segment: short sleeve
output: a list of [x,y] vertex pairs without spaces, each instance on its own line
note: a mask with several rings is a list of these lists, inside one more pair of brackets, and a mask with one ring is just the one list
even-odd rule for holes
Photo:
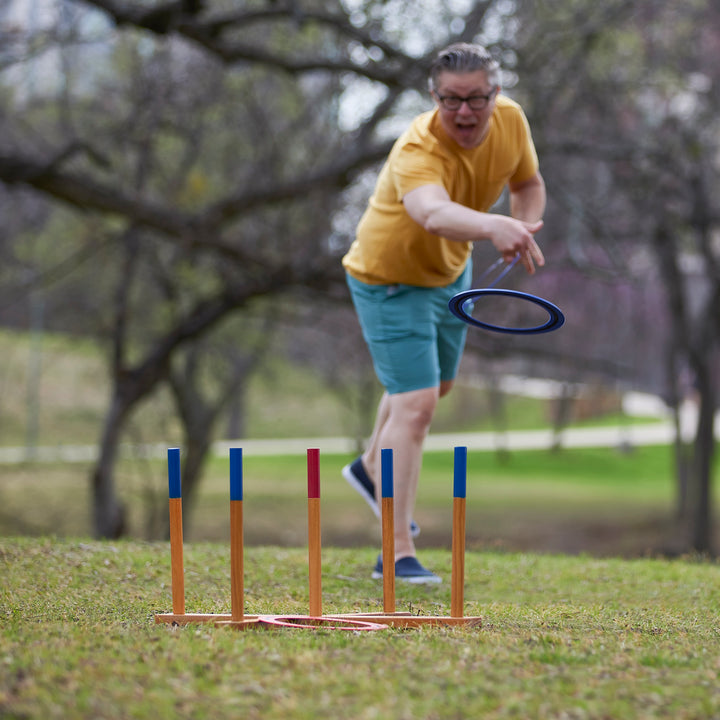
[[443,159],[436,154],[414,143],[410,143],[400,146],[397,152],[391,160],[391,167],[394,186],[399,201],[412,190],[425,185],[435,185],[444,186],[445,169]]

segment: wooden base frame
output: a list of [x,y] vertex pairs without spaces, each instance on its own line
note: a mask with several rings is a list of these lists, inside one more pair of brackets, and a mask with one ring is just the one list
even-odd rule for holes
[[319,470],[319,450],[308,450],[309,594],[310,615],[244,615],[242,450],[231,448],[230,459],[231,599],[231,613],[185,613],[181,491],[179,449],[168,449],[170,509],[170,538],[172,581],[172,613],[155,614],[155,623],[182,626],[199,622],[237,629],[266,628],[327,629],[352,631],[435,626],[482,628],[482,618],[478,616],[463,616],[464,590],[466,448],[455,448],[451,600],[451,616],[424,616],[395,610],[394,516],[392,478],[392,450],[382,450],[382,490],[381,507],[383,575],[383,612],[322,614]]
[[155,614],[155,624],[168,624],[182,626],[195,623],[206,623],[215,624],[223,622],[231,622],[252,624],[257,622],[260,616],[254,615],[246,615],[240,620],[232,621],[232,613],[184,613],[180,614],[172,613]]
[[357,631],[380,630],[388,628],[388,623],[376,622],[371,616],[365,617],[285,615],[246,615],[241,619],[232,620],[232,614],[213,614],[195,613],[183,614],[168,613],[155,615],[155,623],[182,626],[195,623],[204,623],[211,624],[215,627],[226,627],[237,630],[277,628],[310,629],[326,629],[344,631]]
[[[219,627],[227,627],[238,629],[257,627],[277,626],[285,619],[289,618],[289,622],[281,625],[285,627],[312,627],[332,629],[332,624],[341,621],[349,625],[353,623],[368,623],[397,628],[416,628],[427,626],[461,627],[478,629],[482,628],[482,618],[478,616],[457,617],[445,616],[425,616],[402,612],[393,613],[342,613],[319,616],[307,615],[309,616],[246,615],[241,619],[233,621],[231,613],[187,613],[183,614],[167,613],[155,615],[155,623],[182,626],[198,623],[207,623]],[[350,627],[342,629],[354,629]]]

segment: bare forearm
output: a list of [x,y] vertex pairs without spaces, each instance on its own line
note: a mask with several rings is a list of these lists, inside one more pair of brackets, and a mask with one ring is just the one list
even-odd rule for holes
[[[491,239],[497,231],[497,226],[505,216],[473,210],[455,202],[449,201],[439,205],[430,212],[425,219],[424,226],[427,231],[450,240],[464,242]],[[525,189],[523,191],[510,194],[510,216],[516,220],[533,223],[543,218],[546,203],[544,185]]]
[[527,222],[533,222],[542,219],[545,211],[546,203],[546,191],[544,182],[539,174],[530,181],[520,186],[510,189],[510,213],[512,217]]
[[470,242],[491,238],[494,219],[491,214],[477,211],[452,201],[448,201],[439,204],[428,212],[423,224],[426,231],[453,241]]

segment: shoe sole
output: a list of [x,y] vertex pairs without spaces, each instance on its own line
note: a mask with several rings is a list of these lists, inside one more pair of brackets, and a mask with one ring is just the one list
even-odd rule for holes
[[[379,507],[375,499],[371,500],[364,486],[356,478],[351,469],[350,465],[346,465],[341,472],[343,477],[348,483],[365,501],[379,520],[381,516]],[[410,529],[412,538],[416,538],[420,533],[420,527],[414,522]]]
[[[396,575],[394,579],[410,584],[441,584],[443,579],[436,575],[428,576],[400,576]],[[371,575],[372,579],[383,579],[383,574],[374,570]]]
[[346,465],[341,471],[344,478],[352,488],[358,492],[372,510],[376,517],[380,518],[380,509],[376,501],[370,498],[364,487],[356,478],[352,472],[350,465]]

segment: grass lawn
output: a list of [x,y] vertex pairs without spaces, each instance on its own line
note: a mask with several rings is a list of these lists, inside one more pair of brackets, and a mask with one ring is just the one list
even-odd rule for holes
[[[720,716],[720,589],[717,564],[687,560],[623,559],[470,551],[466,558],[465,614],[483,616],[482,629],[429,628],[352,633],[325,630],[236,631],[206,626],[173,627],[153,624],[153,614],[170,610],[169,553],[166,543],[101,543],[80,539],[2,538],[0,546],[0,718],[118,719],[211,718],[369,718],[394,720],[461,718],[710,718]],[[245,608],[248,613],[307,613],[307,553],[304,548],[248,547],[245,556]],[[373,548],[326,548],[323,552],[323,609],[325,613],[381,610],[381,584],[368,578],[367,569],[377,551]],[[229,608],[229,550],[226,544],[202,542],[185,544],[187,612],[227,612]],[[398,586],[398,609],[425,614],[448,614],[450,589],[449,582],[430,588]],[[450,555],[445,549],[426,550],[428,564],[449,579]]]
[[[125,458],[117,466],[116,487],[128,510],[129,539],[115,543],[90,541],[89,464],[31,462],[2,468],[0,483],[0,720],[189,718],[426,720],[518,718],[720,718],[720,588],[717,563],[690,558],[660,559],[657,552],[672,551],[674,490],[671,451],[663,446],[622,451],[603,449],[468,454],[466,613],[483,617],[482,629],[432,628],[359,633],[306,630],[238,632],[204,625],[178,628],[154,624],[154,614],[171,610],[169,548],[162,538],[167,511],[167,475],[164,461],[145,457]],[[43,339],[40,377],[27,377],[34,351],[30,337],[4,331],[0,336],[4,362],[0,376],[2,445],[76,445],[96,442],[107,402],[107,377],[98,347],[48,335]],[[245,458],[245,612],[300,615],[308,612],[306,474],[303,456]],[[326,613],[382,610],[381,584],[368,578],[379,548],[378,522],[339,475],[349,456],[322,454],[323,606]],[[320,437],[356,432],[352,407],[330,394],[314,374],[283,365],[256,378],[249,389],[247,431],[251,437]],[[194,507],[185,507],[187,612],[229,612],[230,602],[227,457],[210,458]],[[425,453],[416,517],[423,530],[418,541],[421,560],[447,580],[432,588],[398,586],[397,609],[428,615],[450,613],[452,450]],[[530,398],[509,397],[498,420],[487,390],[468,385],[441,406],[434,432],[542,428],[548,426],[550,405]],[[140,409],[129,432],[132,443],[176,443],[180,433],[167,393],[160,393]],[[588,416],[592,424],[631,422],[614,410]]]
[[[669,550],[673,539],[672,521],[674,494],[671,451],[666,447],[643,447],[627,453],[609,449],[569,449],[561,451],[519,451],[501,455],[491,452],[472,451],[468,454],[467,501],[467,539],[469,548],[585,553],[600,555],[640,555]],[[0,490],[0,535],[28,535],[85,536],[90,535],[88,465],[32,463],[4,470]],[[307,542],[306,465],[305,456],[245,457],[244,474],[247,542],[252,545],[302,546]],[[350,457],[321,453],[322,520],[324,544],[342,547],[371,546],[379,543],[378,524],[367,506],[341,478],[340,470]],[[161,539],[167,516],[167,472],[164,460],[124,460],[118,468],[117,487],[128,508],[131,538]],[[425,452],[416,516],[422,530],[418,543],[421,549],[449,548],[451,539],[453,454],[451,447],[447,452]],[[188,540],[228,542],[228,457],[213,457],[206,467],[195,507],[185,506],[185,533]]]

